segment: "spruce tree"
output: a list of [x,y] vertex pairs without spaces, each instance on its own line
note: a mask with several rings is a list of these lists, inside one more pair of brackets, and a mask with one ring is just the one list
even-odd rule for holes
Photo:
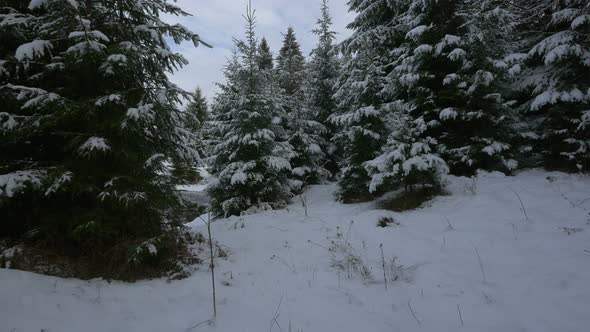
[[209,117],[208,106],[207,101],[200,88],[196,88],[192,96],[190,101],[185,110],[187,120],[186,129],[196,133],[202,129],[203,124],[207,121]]
[[286,94],[290,96],[301,93],[301,89],[304,78],[304,72],[305,60],[303,56],[293,28],[289,26],[284,36],[283,44],[277,57],[277,65],[276,69],[278,74],[279,86],[284,90]]
[[[518,165],[512,158],[511,136],[506,122],[509,118],[508,110],[504,104],[499,86],[500,71],[494,65],[494,55],[501,56],[495,52],[490,22],[504,23],[499,16],[490,15],[498,11],[488,9],[480,4],[474,13],[466,3],[452,0],[429,1],[413,1],[398,19],[401,33],[405,32],[404,41],[392,52],[398,54],[387,91],[411,113],[418,140],[428,140],[432,151],[438,154],[447,162],[452,173],[462,175],[472,175],[479,169],[511,171]],[[473,17],[468,23],[464,17]]]
[[174,228],[181,221],[173,211],[182,205],[182,200],[174,189],[177,179],[167,172],[164,160],[193,160],[197,154],[186,145],[187,134],[179,127],[181,113],[174,106],[185,93],[168,80],[167,74],[187,63],[182,56],[171,51],[164,37],[169,34],[177,43],[186,40],[199,44],[199,37],[180,25],[171,25],[159,19],[162,14],[187,15],[183,10],[165,0],[69,1],[21,1],[18,5],[0,6],[0,35],[12,35],[9,43],[2,42],[0,46],[0,99],[4,102],[0,118],[0,212],[3,221],[0,235],[20,236],[27,233],[27,239],[71,255],[86,256],[99,264],[133,263],[139,254],[150,256],[153,263],[166,254],[166,250],[155,252],[152,248],[161,249],[163,233]]
[[590,171],[590,89],[590,4],[583,0],[570,0],[560,1],[537,0],[526,2],[518,2],[519,11],[524,13],[517,42],[522,48],[524,60],[523,69],[515,86],[524,96],[523,109],[527,115],[526,120],[536,125],[536,135],[539,139],[538,150],[542,158],[543,165],[548,168],[569,171]]
[[393,39],[391,22],[396,15],[391,1],[383,0],[350,0],[349,5],[351,11],[357,12],[357,18],[347,26],[354,31],[351,37],[343,42],[342,49],[345,59],[337,84],[338,88],[334,96],[338,107],[337,112],[330,117],[330,122],[339,127],[338,134],[333,138],[342,149],[343,157],[339,182],[338,199],[344,202],[352,202],[370,200],[374,196],[369,191],[370,176],[364,166],[366,162],[372,160],[378,156],[386,137],[382,93],[388,71],[388,64],[392,61],[390,53]]
[[216,96],[213,106],[214,118],[210,124],[215,143],[210,160],[214,177],[210,184],[208,191],[212,199],[211,206],[216,216],[237,215],[263,209],[277,208],[285,205],[291,197],[289,177],[291,166],[288,160],[290,154],[289,145],[279,141],[284,135],[280,120],[286,118],[279,97],[273,94],[266,71],[260,69],[257,54],[257,42],[255,34],[255,19],[254,12],[249,5],[245,16],[247,24],[245,41],[237,41],[240,59],[234,58],[225,70],[226,82],[221,85],[221,93]]
[[268,70],[273,69],[274,65],[273,60],[273,56],[267,41],[266,38],[263,37],[259,45],[258,50],[258,64],[260,69],[263,70]]
[[314,118],[327,129],[322,137],[324,142],[321,148],[325,152],[326,156],[324,163],[326,168],[332,175],[336,175],[339,170],[339,152],[335,143],[332,141],[335,135],[336,127],[328,120],[332,114],[336,113],[336,102],[333,97],[335,92],[335,85],[339,74],[340,66],[336,48],[334,44],[336,32],[332,31],[332,18],[329,11],[328,0],[323,0],[321,7],[321,16],[317,21],[317,27],[312,32],[318,36],[318,41],[316,46],[311,53],[311,59],[306,68],[307,74],[304,87],[306,96],[306,103],[310,109]]
[[304,87],[305,71],[305,62],[294,32],[293,28],[289,27],[284,37],[283,45],[277,58],[277,78],[287,117],[285,122],[287,139],[292,148],[291,162],[294,188],[302,189],[303,185],[317,183],[331,175],[322,165],[325,154],[320,146],[325,146],[322,136],[326,131],[325,127],[315,120],[310,108],[306,103]]

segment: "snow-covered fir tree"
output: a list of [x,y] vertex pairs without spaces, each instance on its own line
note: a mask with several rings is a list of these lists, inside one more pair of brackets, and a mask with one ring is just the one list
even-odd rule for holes
[[[509,117],[508,109],[504,104],[499,87],[500,70],[495,65],[493,56],[502,57],[494,48],[495,37],[494,25],[507,23],[503,16],[503,11],[497,8],[486,8],[480,1],[473,4],[451,0],[434,1],[413,1],[399,19],[400,31],[405,33],[404,41],[393,52],[399,56],[395,62],[387,90],[411,112],[419,139],[426,139],[430,142],[432,151],[439,154],[447,162],[452,173],[471,176],[478,169],[496,169],[508,172],[516,168],[517,163],[513,160],[507,121]],[[471,17],[467,22],[463,17]],[[477,8],[469,7],[474,4]]]
[[413,104],[403,99],[404,81],[394,69],[403,64],[403,57],[407,52],[408,48],[404,46],[407,28],[400,13],[404,13],[409,7],[411,1],[397,1],[389,4],[390,15],[387,23],[379,29],[387,32],[390,51],[381,57],[381,72],[383,85],[379,93],[381,114],[384,121],[386,139],[375,154],[376,158],[366,161],[362,165],[370,176],[369,193],[373,194],[402,188],[407,192],[417,189],[425,189],[438,191],[443,187],[444,177],[448,172],[448,166],[433,149],[433,139],[429,137],[420,137],[421,130],[411,113]]
[[524,53],[512,55],[524,59],[523,69],[515,86],[524,96],[523,110],[527,115],[526,120],[536,125],[536,133],[527,135],[539,138],[538,146],[544,166],[548,168],[570,171],[590,171],[590,7],[590,2],[583,0],[568,0],[560,1],[537,0],[526,2],[522,1],[515,3],[519,6],[515,10],[523,13],[522,24],[519,28],[518,43]]
[[283,45],[280,50],[276,68],[278,84],[287,116],[285,123],[288,144],[292,146],[292,153],[290,160],[292,168],[294,185],[301,190],[305,184],[317,183],[331,175],[323,166],[325,155],[321,147],[324,146],[322,135],[326,132],[326,128],[320,123],[315,120],[310,108],[306,103],[304,87],[305,71],[305,61],[303,56],[293,28],[289,27],[284,37]]
[[[120,259],[127,264],[135,253],[143,252],[147,244],[157,248],[163,232],[181,221],[171,211],[181,206],[182,200],[173,189],[178,180],[167,172],[164,161],[171,160],[193,161],[197,152],[187,147],[186,139],[193,137],[178,125],[181,115],[175,105],[185,93],[168,80],[167,73],[188,63],[182,56],[171,51],[163,35],[170,35],[177,42],[188,40],[198,45],[200,40],[198,36],[182,26],[168,24],[159,18],[164,14],[187,15],[182,9],[165,0],[128,0],[80,1],[34,0],[30,1],[3,1],[0,11],[0,35],[11,35],[0,43],[0,98],[3,104],[0,119],[0,211],[3,220],[0,235],[30,235],[29,239],[49,244],[51,248],[68,249],[67,254],[84,255],[103,264]],[[120,256],[103,256],[116,248]]]
[[369,191],[370,177],[363,164],[377,157],[385,140],[385,129],[384,114],[381,106],[383,102],[381,93],[385,83],[388,70],[386,66],[390,63],[393,29],[390,25],[396,14],[390,0],[350,0],[349,5],[351,11],[357,12],[357,18],[347,26],[354,31],[351,37],[344,41],[342,45],[344,59],[334,98],[337,102],[337,113],[331,115],[329,121],[339,127],[334,138],[335,142],[342,148],[343,158],[339,182],[338,199],[344,202],[352,202],[372,199],[373,195]]
[[328,0],[323,0],[321,7],[321,15],[317,22],[317,27],[312,31],[319,38],[316,46],[311,53],[311,59],[307,65],[305,85],[306,102],[315,119],[326,128],[326,133],[322,136],[324,144],[321,147],[326,155],[324,163],[326,169],[335,176],[339,171],[339,155],[336,144],[332,140],[335,134],[336,128],[328,119],[336,112],[336,102],[334,99],[335,87],[336,81],[339,75],[340,65],[336,48],[334,44],[336,32],[332,31],[332,17],[329,9]]
[[216,96],[213,106],[214,119],[208,125],[212,130],[216,144],[213,149],[210,161],[214,178],[210,183],[208,191],[212,199],[211,205],[214,213],[219,216],[237,215],[263,209],[275,208],[284,206],[292,196],[289,178],[291,166],[288,160],[291,154],[290,146],[280,140],[284,135],[281,123],[285,116],[280,99],[274,94],[265,70],[261,70],[258,59],[254,12],[249,5],[246,16],[247,26],[245,40],[237,42],[240,58],[233,58],[225,71],[226,82],[221,85],[221,93]]

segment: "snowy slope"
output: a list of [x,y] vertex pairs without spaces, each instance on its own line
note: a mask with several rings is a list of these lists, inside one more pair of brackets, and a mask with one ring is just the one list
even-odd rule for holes
[[[590,178],[538,171],[529,171],[513,177],[492,173],[482,174],[474,187],[469,179],[452,177],[449,188],[453,195],[437,198],[428,208],[400,214],[376,209],[373,203],[344,205],[334,202],[332,185],[312,187],[306,194],[310,216],[306,218],[300,202],[287,209],[217,222],[213,227],[214,237],[229,248],[229,259],[218,261],[218,316],[214,325],[201,324],[191,331],[365,331],[526,331],[543,332],[588,331],[590,324],[590,251],[590,199]],[[48,332],[109,331],[183,331],[211,317],[208,269],[204,266],[190,279],[168,283],[159,280],[128,284],[115,282],[67,280],[8,270],[0,270],[0,332],[44,331]],[[324,247],[349,241],[371,272],[371,279],[332,268],[332,254]],[[396,256],[398,280],[389,282],[385,290],[379,243],[388,262]],[[393,216],[402,225],[383,228],[375,227],[381,216]],[[527,221],[515,192],[520,196],[528,217]],[[199,222],[194,222],[194,229],[204,231]]]

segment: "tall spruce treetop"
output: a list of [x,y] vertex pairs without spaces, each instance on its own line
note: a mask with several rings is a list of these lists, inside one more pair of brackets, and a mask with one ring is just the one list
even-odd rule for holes
[[197,156],[185,141],[193,135],[179,127],[180,113],[175,106],[182,96],[189,96],[169,81],[166,74],[188,63],[182,56],[171,51],[164,36],[171,36],[175,42],[191,41],[199,45],[199,37],[182,26],[169,24],[161,20],[162,14],[187,15],[182,9],[165,0],[131,0],[79,1],[35,0],[15,6],[0,5],[0,35],[12,35],[9,43],[1,42],[0,77],[0,99],[4,102],[0,118],[0,210],[3,220],[0,236],[7,233],[16,235],[33,230],[36,238],[49,239],[57,246],[76,248],[76,253],[82,255],[105,252],[121,242],[132,243],[134,238],[144,239],[158,236],[169,221],[175,220],[170,210],[182,202],[174,190],[176,179],[167,173],[163,161],[176,159],[189,161]]
[[213,149],[211,160],[214,178],[208,190],[212,198],[212,206],[214,213],[218,216],[238,215],[260,209],[266,209],[284,206],[291,197],[290,185],[288,176],[292,168],[288,160],[291,154],[289,145],[279,141],[284,135],[281,122],[285,117],[281,102],[272,92],[267,71],[260,69],[257,54],[257,42],[255,34],[255,14],[249,4],[246,16],[246,40],[237,42],[240,58],[230,62],[225,72],[227,82],[222,85],[221,93],[216,97],[214,105],[214,118],[209,125],[214,131],[216,144]]
[[325,142],[322,148],[327,155],[326,167],[334,176],[338,171],[338,163],[337,148],[332,140],[335,134],[335,128],[328,120],[336,111],[337,106],[333,96],[335,92],[335,86],[339,73],[340,65],[336,50],[334,43],[336,32],[332,31],[332,18],[329,11],[328,0],[323,0],[321,7],[321,16],[317,22],[317,27],[313,31],[318,37],[318,41],[317,46],[311,51],[311,59],[306,68],[307,74],[305,85],[306,101],[315,119],[323,125],[326,129],[326,133],[323,137]]
[[200,88],[196,88],[190,101],[186,109],[187,123],[185,127],[195,133],[200,131],[204,123],[208,120],[209,114],[207,101]]
[[321,17],[317,22],[317,28],[312,31],[318,36],[318,43],[311,53],[311,59],[308,65],[308,76],[307,80],[308,88],[308,98],[312,106],[316,108],[318,120],[324,124],[327,124],[327,120],[331,114],[333,114],[336,108],[336,104],[333,98],[334,90],[334,86],[339,73],[339,63],[334,44],[336,32],[331,30],[332,26],[332,18],[329,11],[328,0],[323,0],[321,8]]
[[290,160],[293,168],[293,183],[298,189],[302,189],[304,185],[319,182],[331,174],[322,166],[323,160],[325,155],[321,146],[325,146],[322,135],[326,132],[326,128],[320,123],[315,120],[311,109],[306,102],[304,85],[305,71],[305,62],[293,29],[289,27],[284,37],[283,45],[277,60],[277,73],[278,85],[281,89],[280,94],[287,113],[285,124],[288,143],[293,147],[293,153]]
[[355,32],[341,44],[345,60],[337,84],[338,88],[334,96],[337,101],[338,112],[330,117],[330,122],[342,128],[334,139],[342,147],[344,156],[339,184],[338,199],[347,202],[372,199],[369,189],[369,183],[371,179],[363,165],[378,156],[381,147],[385,140],[385,129],[384,114],[382,109],[383,99],[382,93],[388,71],[387,65],[392,61],[390,51],[395,40],[391,23],[395,17],[395,4],[387,0],[350,0],[349,4],[350,10],[357,12],[357,17],[347,26]]
[[296,93],[300,93],[304,78],[304,72],[305,60],[303,56],[293,28],[289,27],[284,35],[283,45],[281,48],[277,57],[277,65],[276,69],[278,74],[279,86],[283,89],[287,95],[292,95]]
[[274,65],[273,60],[273,56],[267,41],[266,38],[263,37],[259,45],[258,50],[258,56],[259,66],[261,70],[268,70],[273,69]]
[[590,171],[590,73],[590,2],[583,0],[569,0],[559,1],[538,0],[530,2],[522,3],[520,7],[529,8],[524,12],[537,20],[526,20],[521,28],[525,54],[523,54],[525,60],[523,71],[518,76],[517,88],[526,94],[528,100],[524,105],[525,111],[536,115],[540,122],[538,133],[541,143],[541,152],[545,166],[554,169],[574,171]]

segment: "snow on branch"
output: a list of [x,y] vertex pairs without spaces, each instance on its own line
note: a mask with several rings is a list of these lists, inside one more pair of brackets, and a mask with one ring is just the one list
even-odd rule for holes
[[94,151],[105,152],[109,151],[111,148],[106,139],[98,137],[90,137],[85,143],[81,145],[79,149],[79,153],[84,156],[87,156]]
[[291,170],[291,166],[288,160],[280,157],[270,156],[271,157],[264,158],[269,167],[273,168],[273,169],[278,171],[287,170]]
[[15,58],[19,61],[27,61],[36,59],[36,58],[44,56],[46,51],[50,51],[53,47],[49,41],[45,40],[34,40],[34,41],[21,45],[17,49],[15,53]]
[[38,188],[41,186],[43,178],[46,176],[46,172],[31,170],[25,171],[19,171],[11,173],[0,175],[0,197],[7,197],[11,198],[29,186],[34,188]]

